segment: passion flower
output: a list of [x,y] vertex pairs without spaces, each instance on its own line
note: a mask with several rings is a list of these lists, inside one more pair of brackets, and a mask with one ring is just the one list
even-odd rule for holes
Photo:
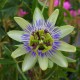
[[33,19],[33,23],[31,24],[27,21],[24,19],[20,17],[14,17],[14,19],[23,30],[24,31],[12,30],[14,31],[9,31],[8,33],[9,37],[10,37],[15,40],[21,42],[22,42],[22,44],[18,46],[18,48],[13,52],[11,56],[14,58],[16,58],[20,56],[25,54],[25,56],[24,60],[22,64],[22,70],[25,71],[30,69],[34,66],[37,61],[39,62],[40,68],[43,70],[47,70],[45,69],[53,67],[53,63],[55,63],[60,66],[63,67],[68,67],[68,61],[70,62],[74,62],[75,60],[69,58],[63,55],[60,51],[75,52],[76,50],[76,48],[75,47],[64,42],[60,40],[62,38],[72,32],[74,28],[73,26],[67,25],[62,26],[58,27],[55,26],[56,21],[59,14],[59,10],[57,9],[52,13],[48,20],[44,20],[44,18],[41,12],[37,7],[34,12]]

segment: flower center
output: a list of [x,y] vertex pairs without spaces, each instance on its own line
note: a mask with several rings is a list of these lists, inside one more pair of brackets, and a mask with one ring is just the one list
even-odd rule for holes
[[38,30],[34,32],[33,31],[30,37],[30,44],[29,44],[33,49],[36,53],[38,50],[41,50],[43,53],[46,52],[52,48],[52,44],[54,40],[53,39],[49,32],[46,30]]

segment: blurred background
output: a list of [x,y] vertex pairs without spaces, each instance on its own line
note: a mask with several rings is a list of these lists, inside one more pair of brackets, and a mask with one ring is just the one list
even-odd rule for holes
[[[19,44],[19,42],[15,41],[8,37],[7,32],[11,30],[21,30],[21,29],[16,23],[14,20],[14,17],[17,16],[22,17],[29,21],[30,22],[32,22],[33,15],[35,7],[38,6],[41,10],[45,2],[45,0],[0,0],[0,80],[24,80],[21,75],[18,71],[15,63],[11,56],[12,50],[13,52],[16,48],[16,46],[14,46]],[[70,35],[66,36],[63,40],[71,44],[76,46],[77,50],[75,53],[67,53],[63,52],[65,55],[70,57],[76,60],[76,62],[74,63],[69,63],[69,67],[66,69],[62,68],[57,66],[57,70],[56,68],[56,64],[52,69],[49,69],[45,71],[44,72],[40,70],[37,64],[36,65],[34,70],[34,68],[23,74],[25,74],[27,78],[27,80],[80,80],[80,0],[54,0],[54,9],[57,8],[61,11],[60,12],[56,25],[56,26],[60,26],[62,25],[69,24],[75,27],[75,29]],[[48,18],[48,14],[49,0],[47,0],[47,3],[45,8],[43,14],[46,20]],[[23,59],[23,57],[17,59],[20,67],[21,67],[21,62]],[[39,75],[39,71],[41,72]]]

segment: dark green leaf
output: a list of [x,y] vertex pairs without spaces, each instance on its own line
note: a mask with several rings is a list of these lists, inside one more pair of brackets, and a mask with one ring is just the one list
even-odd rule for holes
[[13,60],[9,59],[0,59],[0,64],[14,64],[15,62]]

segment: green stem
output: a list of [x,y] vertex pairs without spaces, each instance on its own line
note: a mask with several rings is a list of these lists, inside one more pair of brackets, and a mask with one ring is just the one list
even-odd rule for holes
[[23,3],[31,12],[31,9],[27,3],[23,2]]
[[63,4],[65,0],[61,0],[60,6],[63,7]]
[[42,14],[43,12],[45,7],[48,0],[46,0],[42,9]]
[[[58,66],[54,66],[46,76],[48,76],[43,80],[51,80],[49,79],[53,76],[51,75],[55,75],[55,74],[58,69]],[[57,80],[59,79],[55,79],[53,80]]]
[[16,80],[18,80],[18,72],[16,68]]
[[14,60],[16,63],[17,68],[19,72],[22,76],[24,80],[27,80],[26,76],[24,74],[21,70],[16,60],[14,58]]
[[49,80],[50,78],[53,74],[54,73],[56,72],[54,71],[53,70],[51,74],[50,72],[50,75],[44,80]]

